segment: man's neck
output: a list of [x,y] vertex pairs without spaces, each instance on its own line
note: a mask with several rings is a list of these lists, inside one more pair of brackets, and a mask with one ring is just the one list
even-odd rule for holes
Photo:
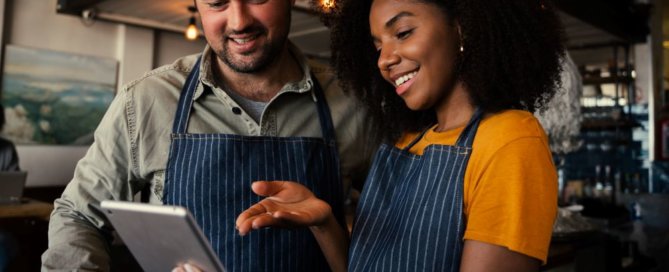
[[216,58],[216,66],[214,70],[217,80],[225,86],[245,98],[256,101],[269,102],[283,87],[286,83],[298,81],[303,78],[303,73],[299,63],[291,54],[286,46],[282,51],[280,57],[261,72],[253,73],[239,73],[229,68],[220,58]]

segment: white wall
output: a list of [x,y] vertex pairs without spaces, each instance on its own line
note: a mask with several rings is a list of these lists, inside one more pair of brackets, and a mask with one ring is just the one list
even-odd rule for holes
[[117,25],[116,57],[120,61],[118,86],[137,78],[147,71],[152,69],[154,42],[153,35],[153,31],[146,29],[123,25]]
[[156,48],[154,56],[154,67],[158,67],[164,65],[172,63],[177,58],[184,56],[184,52],[192,52],[197,53],[202,51],[206,44],[206,41],[201,35],[199,39],[192,41],[185,40],[183,34],[170,32],[156,32],[156,44],[161,45],[175,45],[173,46],[161,46]]
[[0,63],[3,63],[3,56],[4,52],[2,49],[4,33],[4,23],[5,19],[4,15],[5,11],[5,0],[0,0]]
[[[137,27],[99,21],[90,26],[84,25],[78,17],[66,15],[56,14],[56,0],[0,0],[0,10],[6,1],[7,16],[4,27],[0,27],[0,36],[3,31],[8,35],[4,43],[29,47],[67,52],[115,59],[119,62],[118,85],[136,78],[152,68],[155,63],[171,63],[167,59],[202,51],[204,42],[197,46],[183,39],[169,38],[157,39],[153,30]],[[28,186],[54,186],[67,184],[71,178],[77,161],[85,154],[88,146],[61,146],[27,145],[17,147],[21,168],[29,172]],[[154,60],[155,55],[160,55],[159,59]],[[159,35],[169,37],[173,35]]]

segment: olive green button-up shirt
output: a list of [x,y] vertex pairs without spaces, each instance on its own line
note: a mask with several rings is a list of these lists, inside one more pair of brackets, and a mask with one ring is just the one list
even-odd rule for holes
[[[108,227],[102,218],[87,205],[108,199],[132,201],[146,185],[150,188],[150,203],[162,203],[163,181],[168,158],[173,121],[182,87],[199,55],[193,55],[179,59],[172,64],[158,68],[125,85],[116,96],[95,132],[94,141],[84,158],[78,162],[73,178],[60,198],[56,200],[49,226],[49,247],[42,257],[42,270],[109,270],[109,244],[100,230]],[[200,83],[194,96],[194,104],[188,126],[188,133],[218,133],[244,135],[322,137],[313,88],[316,79],[320,82],[331,112],[340,154],[341,170],[345,186],[350,184],[350,179],[362,179],[366,175],[370,154],[365,140],[366,125],[363,111],[353,98],[345,95],[336,83],[333,74],[325,67],[308,62],[292,43],[289,50],[301,65],[304,76],[299,82],[288,83],[268,104],[259,122],[254,121],[214,80],[211,63],[215,55],[209,47],[204,50],[201,64]],[[202,84],[210,86],[212,91],[206,91]]]

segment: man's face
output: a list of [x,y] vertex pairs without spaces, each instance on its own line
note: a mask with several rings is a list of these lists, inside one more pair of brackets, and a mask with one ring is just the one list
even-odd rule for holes
[[232,70],[242,73],[253,73],[262,71],[278,58],[285,44],[290,28],[290,20],[291,10],[294,0],[197,0],[196,2],[201,18],[205,36],[209,44],[222,62]]

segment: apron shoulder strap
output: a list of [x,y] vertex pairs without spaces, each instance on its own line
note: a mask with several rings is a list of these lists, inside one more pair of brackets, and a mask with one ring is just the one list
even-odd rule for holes
[[200,69],[201,55],[197,60],[192,69],[182,89],[179,100],[176,115],[174,119],[173,128],[173,133],[183,134],[187,132],[189,117],[193,102],[193,97],[199,81],[199,73]]
[[403,150],[408,152],[411,148],[421,140],[428,131],[434,127],[435,126],[430,126],[425,129],[410,142]]
[[[477,108],[465,128],[461,133],[458,138],[455,145],[462,147],[471,147],[473,144],[474,135],[475,136],[483,114],[483,111],[479,108]],[[434,126],[430,126],[422,131],[417,137],[413,139],[411,143],[406,146],[403,150],[408,151],[424,137],[424,135]]]
[[477,107],[468,124],[462,132],[456,142],[456,146],[465,147],[472,147],[474,138],[482,118],[483,112],[480,108]]
[[313,91],[316,98],[317,108],[323,137],[327,143],[336,143],[335,132],[330,110],[326,100],[325,99],[324,91],[321,85],[318,80],[312,72],[311,77],[313,81]]

